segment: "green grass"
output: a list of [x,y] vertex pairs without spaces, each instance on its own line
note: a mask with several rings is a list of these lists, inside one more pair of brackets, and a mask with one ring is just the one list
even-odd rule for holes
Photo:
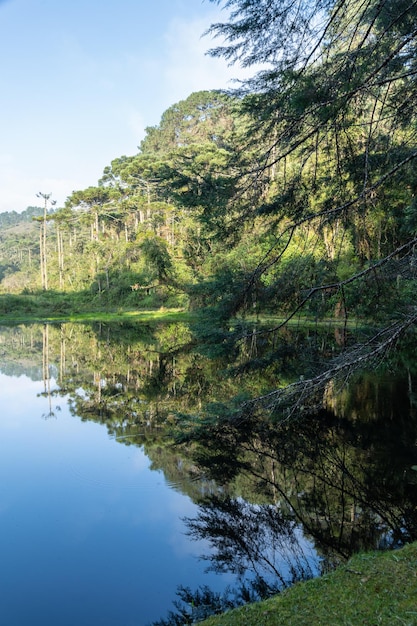
[[160,321],[167,322],[177,322],[190,320],[190,316],[182,310],[178,309],[158,309],[154,310],[143,310],[127,311],[121,310],[113,312],[96,312],[73,314],[66,318],[66,321],[75,322],[93,322],[98,321],[111,323],[112,322],[156,322]]
[[179,308],[172,308],[158,307],[146,309],[139,309],[131,310],[123,306],[116,306],[102,305],[85,294],[58,294],[51,292],[36,294],[24,294],[18,295],[0,294],[0,324],[46,323],[79,322],[91,323],[96,321],[101,322],[155,322],[162,321],[166,322],[187,321],[191,319],[191,315]]
[[202,622],[203,626],[342,626],[365,625],[374,626],[417,625],[417,542],[397,551],[362,554],[354,556],[350,561],[333,572],[322,577],[301,583],[266,601],[248,605]]
[[[0,293],[0,323],[9,324],[56,322],[90,322],[97,321],[108,322],[135,321],[143,322],[152,321],[186,322],[196,317],[196,313],[192,314],[180,308],[167,308],[151,305],[146,309],[131,310],[131,304],[121,302],[116,305],[112,305],[93,297],[90,292],[70,293],[63,293],[51,291],[41,291],[36,293],[30,293],[14,294]],[[315,327],[344,326],[343,320],[323,320],[319,322],[307,317],[296,317],[287,322],[291,326]],[[278,326],[285,321],[285,317],[262,314],[258,316],[249,316],[244,319],[248,322],[257,322],[261,324],[272,324]],[[349,319],[348,328],[357,327],[357,321]]]
[[127,311],[121,310],[115,311],[71,312],[67,314],[58,313],[52,314],[46,312],[42,313],[32,313],[12,312],[5,314],[0,313],[0,324],[8,325],[13,324],[36,323],[52,323],[75,322],[83,323],[102,322],[156,322],[160,321],[169,322],[185,322],[191,318],[185,311],[174,309],[159,309],[157,310],[146,310]]

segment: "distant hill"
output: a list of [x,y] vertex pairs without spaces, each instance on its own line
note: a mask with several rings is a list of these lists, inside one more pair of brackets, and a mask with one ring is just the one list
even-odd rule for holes
[[0,213],[0,281],[5,291],[20,291],[34,283],[32,266],[32,262],[38,263],[39,249],[39,222],[32,219],[43,215],[43,209],[39,207],[29,207],[24,211],[18,214],[16,211]]
[[23,212],[19,213],[15,211],[0,213],[0,230],[2,230],[28,222],[32,222],[33,217],[38,217],[43,215],[43,208],[30,206],[25,210]]

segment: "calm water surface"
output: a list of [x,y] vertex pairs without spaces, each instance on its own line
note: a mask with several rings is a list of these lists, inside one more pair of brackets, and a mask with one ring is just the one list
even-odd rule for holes
[[[183,325],[121,326],[63,324],[0,329],[0,626],[143,626],[168,616],[179,585],[196,590],[204,584],[219,592],[236,585],[237,577],[260,577],[275,589],[334,567],[358,551],[393,548],[417,539],[417,370],[413,341],[386,373],[365,372],[354,384],[340,388],[331,381],[323,391],[323,409],[292,421],[259,420],[242,413],[238,420],[217,406],[245,390],[256,397],[287,375],[288,362],[274,357],[273,366],[258,376],[257,371],[225,374],[225,361],[214,361],[193,350],[189,329]],[[204,429],[197,428],[191,445],[180,448],[169,445],[172,423],[181,423],[177,415],[198,416],[197,424],[207,402],[215,409]],[[294,336],[304,365],[319,350],[333,351],[335,339],[306,330]],[[235,363],[244,365],[247,354],[276,347],[256,345],[250,335]],[[226,573],[205,573],[208,565]]]
[[172,605],[178,583],[194,587],[204,583],[220,590],[230,581],[230,577],[204,574],[205,565],[196,558],[205,548],[187,539],[181,517],[193,514],[195,507],[189,498],[168,486],[161,471],[150,471],[148,459],[139,447],[122,445],[109,437],[104,426],[74,418],[69,412],[65,398],[53,398],[51,407],[47,398],[38,395],[43,391],[43,381],[34,381],[23,375],[18,377],[0,374],[0,520],[1,528],[0,551],[0,625],[5,626],[51,625],[70,626],[144,625],[165,615]]

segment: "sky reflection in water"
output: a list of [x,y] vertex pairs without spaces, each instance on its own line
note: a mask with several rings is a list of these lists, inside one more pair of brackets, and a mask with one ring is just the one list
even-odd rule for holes
[[148,459],[139,447],[123,445],[109,438],[105,428],[95,423],[84,422],[70,415],[65,398],[52,398],[54,417],[45,419],[49,412],[48,398],[38,396],[43,390],[43,382],[35,382],[24,376],[12,377],[0,374],[0,520],[1,528],[0,553],[0,624],[6,626],[46,626],[54,624],[61,626],[141,626],[166,615],[172,604],[178,583],[193,588],[206,583],[216,589],[223,589],[231,579],[204,573],[205,565],[196,558],[203,550],[202,546],[188,540],[181,517],[194,514],[196,508],[189,498],[168,487],[161,472],[150,471]]

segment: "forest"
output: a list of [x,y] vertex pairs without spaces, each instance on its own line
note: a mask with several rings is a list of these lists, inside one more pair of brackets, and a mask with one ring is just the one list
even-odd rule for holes
[[[10,315],[19,309],[32,310],[35,301],[44,301],[49,313],[64,314],[71,310],[181,309],[193,315],[196,338],[211,353],[237,351],[248,333],[272,346],[267,356],[257,360],[255,348],[248,358],[248,367],[265,369],[289,348],[270,338],[297,320],[336,325],[340,333],[337,353],[315,355],[302,379],[254,400],[273,413],[283,404],[300,407],[335,378],[347,379],[353,372],[381,362],[403,342],[412,341],[416,317],[416,208],[417,6],[413,0],[322,0],[304,1],[230,0],[218,3],[230,10],[230,20],[212,25],[210,32],[223,43],[208,53],[254,69],[253,77],[229,91],[200,91],[166,109],[157,127],[149,127],[136,155],[115,157],[96,184],[71,193],[63,207],[56,208],[51,194],[39,191],[40,207],[28,209],[18,217],[10,212],[0,216],[0,313]],[[347,341],[346,331],[352,323],[364,329],[360,340]]]

